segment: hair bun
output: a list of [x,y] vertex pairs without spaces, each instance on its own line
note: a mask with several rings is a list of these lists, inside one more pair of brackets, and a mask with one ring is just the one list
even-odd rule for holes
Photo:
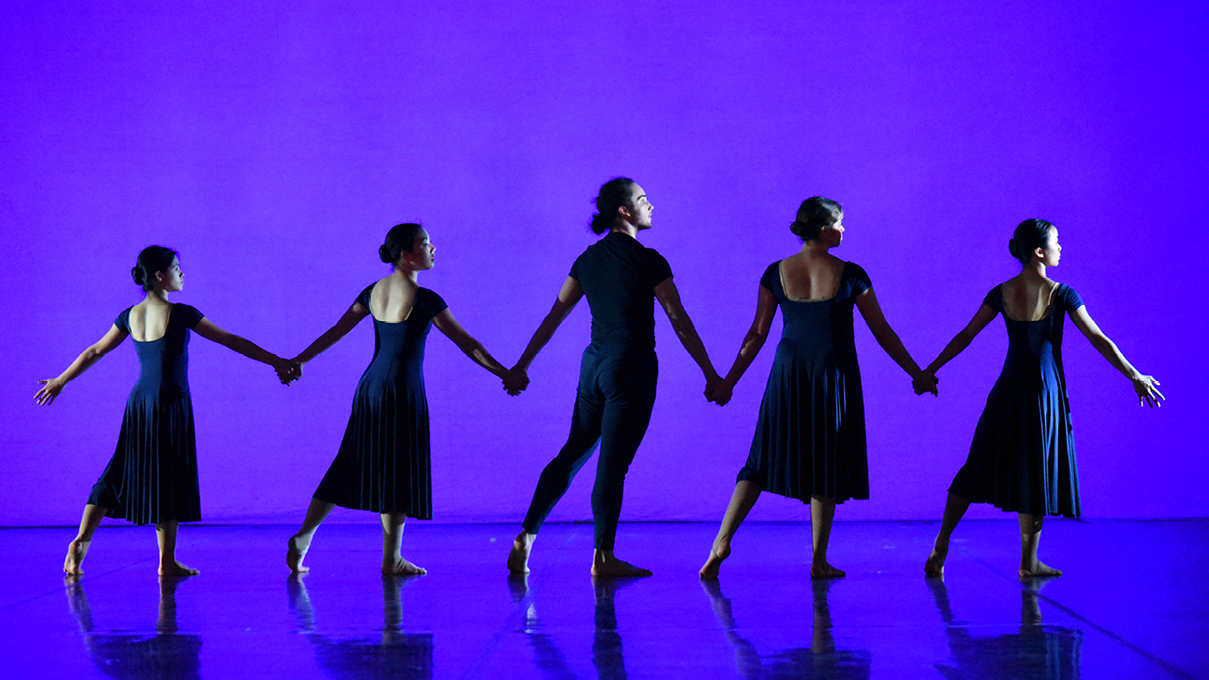
[[145,285],[146,277],[146,273],[144,269],[141,265],[135,265],[131,271],[132,277],[135,283],[141,287]]
[[1012,257],[1016,259],[1020,259],[1022,254],[1022,248],[1018,240],[1014,238],[1009,239],[1009,251]]
[[394,264],[393,263],[391,256],[390,250],[386,244],[382,244],[379,248],[378,254],[382,262],[390,264]]

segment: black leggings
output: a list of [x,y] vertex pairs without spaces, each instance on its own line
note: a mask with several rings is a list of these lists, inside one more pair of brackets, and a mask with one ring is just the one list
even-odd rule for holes
[[523,525],[525,532],[536,534],[577,473],[599,444],[600,454],[592,497],[595,549],[613,550],[622,501],[625,476],[648,426],[655,398],[657,375],[657,360],[653,350],[624,354],[591,346],[584,352],[572,424],[568,440],[557,456],[543,470]]

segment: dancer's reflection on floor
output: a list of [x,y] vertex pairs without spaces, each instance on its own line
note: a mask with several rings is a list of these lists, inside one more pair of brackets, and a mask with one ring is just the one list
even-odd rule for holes
[[1056,626],[1043,626],[1037,593],[1051,578],[1021,579],[1022,612],[1019,633],[990,636],[974,636],[953,614],[943,579],[928,579],[927,584],[945,626],[951,657],[948,663],[937,664],[937,668],[944,677],[952,680],[960,678],[1043,678],[1047,680],[1076,680],[1081,677],[1081,655],[1082,631]]
[[741,634],[733,615],[731,601],[723,595],[719,581],[702,580],[701,585],[709,597],[715,614],[735,652],[736,663],[740,676],[745,679],[816,678],[831,678],[845,680],[869,680],[871,669],[871,656],[868,651],[840,648],[836,646],[832,630],[833,626],[827,598],[829,589],[840,581],[830,579],[812,581],[813,619],[811,644],[808,648],[796,648],[762,656],[753,643]]
[[199,636],[178,634],[177,613],[175,594],[180,584],[189,579],[181,577],[160,577],[160,592],[155,635],[120,633],[113,633],[97,628],[83,584],[77,577],[68,577],[65,581],[69,606],[79,625],[85,645],[94,664],[106,675],[117,678],[171,678],[175,680],[200,679],[200,653],[202,641]]
[[[622,641],[618,627],[615,610],[614,597],[617,591],[643,579],[637,578],[616,578],[594,577],[592,581],[595,599],[594,612],[595,629],[593,643],[593,661],[599,680],[623,680],[628,677],[625,667]],[[522,630],[534,648],[536,663],[545,680],[567,680],[577,677],[570,667],[565,656],[552,636],[541,631],[535,602],[529,598],[528,574],[516,574],[508,576],[508,588],[515,604],[526,606]]]
[[401,577],[384,576],[382,580],[384,613],[384,624],[380,634],[370,638],[334,639],[316,632],[314,609],[304,583],[305,574],[292,574],[287,581],[290,608],[297,618],[301,630],[312,643],[318,664],[329,676],[342,680],[346,678],[394,678],[431,680],[433,676],[433,634],[402,633],[402,614],[401,591],[404,586],[419,576]]

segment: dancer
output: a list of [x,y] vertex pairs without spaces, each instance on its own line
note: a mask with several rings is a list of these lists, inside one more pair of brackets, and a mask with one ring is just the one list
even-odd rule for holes
[[595,547],[591,572],[597,576],[648,576],[652,573],[614,557],[613,549],[622,500],[625,475],[648,426],[655,397],[657,372],[652,298],[659,300],[682,344],[702,370],[710,387],[719,379],[681,302],[667,261],[655,251],[637,243],[638,232],[651,228],[652,206],[641,187],[628,178],[616,178],[603,185],[596,200],[597,212],[590,223],[594,234],[609,233],[585,251],[574,264],[552,308],[535,333],[513,370],[525,376],[529,365],[582,297],[587,296],[592,314],[592,342],[584,352],[570,435],[564,447],[542,472],[520,534],[516,538],[507,563],[510,573],[527,573],[531,547],[546,518],[599,442],[600,454],[592,497]]
[[828,564],[827,551],[836,503],[869,497],[863,401],[853,333],[852,309],[855,304],[882,348],[912,377],[918,391],[931,391],[935,386],[922,381],[923,374],[886,321],[865,271],[858,265],[838,259],[828,252],[842,243],[844,232],[842,206],[828,198],[812,197],[802,203],[790,230],[804,242],[799,253],[768,266],[761,279],[756,317],[726,378],[708,395],[722,406],[730,400],[733,388],[763,346],[778,306],[782,309],[784,328],[764,395],[753,442],[709,556],[699,573],[702,579],[717,579],[721,563],[729,556],[731,539],[763,490],[810,503],[813,554],[810,578],[840,578],[846,573]]
[[1061,249],[1056,228],[1046,220],[1030,219],[1019,224],[1009,244],[1010,253],[1023,265],[1020,274],[990,290],[973,319],[945,348],[925,371],[930,376],[961,352],[996,315],[1004,316],[1009,342],[1007,358],[979,419],[968,458],[950,486],[940,531],[924,569],[928,577],[942,577],[951,535],[971,502],[991,503],[1007,511],[1017,511],[1021,536],[1020,577],[1060,576],[1062,572],[1039,561],[1037,551],[1045,515],[1080,516],[1080,506],[1074,444],[1061,357],[1061,344],[1064,318],[1069,314],[1074,324],[1112,365],[1130,379],[1141,403],[1157,406],[1164,397],[1155,387],[1158,381],[1137,371],[1091,319],[1081,298],[1072,288],[1047,278],[1047,268],[1059,265]]
[[293,572],[309,572],[303,561],[316,530],[336,505],[380,513],[384,539],[382,569],[384,575],[415,575],[427,572],[399,555],[406,518],[432,519],[428,412],[422,370],[425,342],[433,324],[475,362],[504,380],[505,389],[515,396],[527,386],[528,379],[505,370],[458,322],[439,295],[417,285],[418,272],[434,268],[436,249],[420,224],[406,223],[391,227],[378,253],[382,261],[394,266],[391,274],[364,289],[341,319],[292,361],[300,377],[303,366],[339,341],[369,314],[374,318],[375,352],[356,389],[349,422],[338,452],[313,497],[299,532],[288,540],[287,563]]
[[141,251],[131,275],[146,293],[143,301],[121,312],[105,336],[84,351],[60,376],[45,381],[34,397],[39,404],[51,405],[67,384],[132,335],[140,363],[140,376],[129,396],[115,454],[92,489],[75,539],[70,543],[63,569],[69,575],[82,575],[82,564],[96,530],[106,515],[140,524],[155,523],[160,556],[159,574],[165,576],[190,576],[200,572],[177,561],[175,552],[178,522],[200,521],[200,509],[194,426],[187,374],[189,330],[255,360],[273,366],[284,384],[294,378],[290,364],[243,338],[222,330],[191,305],[169,302],[169,295],[184,288],[177,252],[161,246],[151,246]]

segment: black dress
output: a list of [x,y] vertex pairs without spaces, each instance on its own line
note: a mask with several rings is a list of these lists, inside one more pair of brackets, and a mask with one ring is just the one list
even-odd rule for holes
[[[195,308],[184,304],[173,304],[164,336],[152,341],[134,341],[140,365],[140,375],[129,396],[115,453],[102,475],[93,487],[88,503],[107,508],[109,516],[128,520],[137,524],[197,521],[201,519],[193,416],[187,378],[189,333],[205,316]],[[130,334],[128,307],[113,323],[122,332]]]
[[766,388],[748,460],[738,475],[738,481],[753,481],[767,491],[808,502],[813,495],[839,501],[869,498],[868,469],[862,392],[853,333],[853,308],[857,296],[872,288],[865,270],[850,262],[844,263],[837,293],[830,299],[805,302],[791,300],[784,291],[778,262],[767,267],[760,285],[773,293],[782,312],[784,326]]
[[1084,305],[1078,294],[1069,286],[1057,284],[1048,316],[1038,321],[1017,321],[1005,315],[1001,286],[995,287],[982,302],[1004,316],[1009,342],[1007,357],[977,425],[968,459],[955,477],[948,491],[969,501],[990,503],[1005,510],[1035,515],[1062,515],[1077,518],[1081,513],[1073,436],[1061,357],[1062,326],[1066,315]]
[[[375,348],[373,359],[361,378],[354,397],[351,415],[338,453],[314,495],[316,499],[345,507],[382,513],[399,512],[416,519],[432,519],[429,428],[428,413],[422,369],[426,339],[433,319],[448,306],[434,291],[419,287],[408,319],[398,323],[387,323],[374,318]],[[366,288],[356,301],[369,310],[373,284]]]

